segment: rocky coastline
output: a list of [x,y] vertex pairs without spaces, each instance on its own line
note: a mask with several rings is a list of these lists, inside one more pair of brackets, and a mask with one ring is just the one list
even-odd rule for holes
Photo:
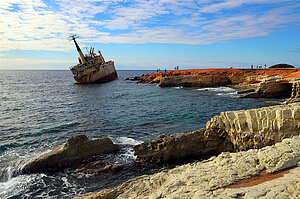
[[[236,153],[224,152],[217,156],[214,156],[207,160],[183,165],[170,170],[166,170],[152,175],[146,175],[130,180],[116,188],[104,190],[97,193],[90,193],[76,197],[77,198],[109,199],[118,198],[295,198],[299,197],[300,191],[300,136],[286,139],[272,146],[265,147],[261,149],[253,149]],[[234,185],[238,182],[247,179],[249,183],[254,181],[263,173],[267,174],[256,184],[239,184],[235,188]],[[279,171],[287,171],[280,175]],[[253,180],[253,175],[258,177]]]
[[152,175],[144,175],[128,181],[115,188],[105,190],[95,193],[88,193],[75,198],[94,198],[101,199],[124,198],[297,198],[300,193],[300,103],[292,103],[285,105],[280,105],[256,109],[224,112],[208,121],[205,128],[197,131],[187,132],[172,136],[164,135],[155,140],[134,146],[137,161],[147,164],[158,164],[178,161],[188,158],[202,159],[212,155],[209,159],[186,164],[162,171]]
[[[160,86],[210,87],[221,86],[230,86],[239,91],[240,97],[288,98],[286,104],[255,109],[223,112],[213,117],[206,124],[206,128],[190,132],[185,132],[175,135],[162,135],[156,139],[133,146],[134,153],[137,157],[136,162],[140,167],[178,162],[188,159],[192,162],[150,175],[144,175],[130,180],[117,187],[96,192],[80,195],[74,198],[97,198],[101,199],[124,198],[297,198],[300,194],[300,69],[292,69],[240,70],[236,69],[206,69],[204,70],[184,70],[167,71],[148,74],[132,79],[141,83],[156,83]],[[89,173],[118,172],[129,165],[108,165],[96,156],[103,153],[114,153],[119,150],[120,146],[116,145],[108,138],[89,139],[83,135],[69,137],[65,144],[58,146],[42,156],[26,163],[22,168],[22,173],[32,173],[55,172],[73,166],[75,172]]]

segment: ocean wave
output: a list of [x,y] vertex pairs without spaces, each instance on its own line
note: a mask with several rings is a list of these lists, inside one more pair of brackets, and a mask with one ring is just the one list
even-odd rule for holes
[[202,91],[206,91],[221,92],[229,92],[233,93],[231,92],[236,92],[235,89],[233,89],[229,87],[225,87],[221,86],[222,87],[216,87],[202,88],[197,89],[197,90]]
[[67,129],[72,128],[76,126],[81,123],[75,122],[71,122],[69,123],[61,124],[49,127],[43,128],[35,132],[30,133],[26,135],[23,134],[22,137],[37,137],[45,134],[49,134],[58,133],[66,130]]
[[218,93],[215,95],[225,95],[232,96],[237,95],[237,92],[229,92],[227,93]]
[[202,88],[196,89],[200,91],[211,92],[215,94],[215,95],[222,96],[236,97],[237,96],[237,92],[236,90],[229,87],[213,87],[209,88]]
[[33,176],[35,175],[28,176],[30,175],[19,175],[21,176],[16,176],[18,177],[11,178],[5,182],[0,183],[0,198],[9,198],[17,195],[21,195],[20,193],[27,189],[28,185],[32,184],[37,179]]

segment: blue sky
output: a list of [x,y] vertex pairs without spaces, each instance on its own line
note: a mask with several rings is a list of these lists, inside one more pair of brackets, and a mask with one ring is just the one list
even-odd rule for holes
[[96,51],[100,50],[106,60],[114,60],[117,69],[172,69],[178,65],[183,69],[188,68],[247,68],[251,65],[263,64],[272,65],[278,63],[288,63],[300,68],[300,0],[294,0],[71,0],[0,0],[0,69],[42,69],[65,70],[76,64],[78,55],[72,42],[67,41],[68,36],[75,34],[81,36],[77,40],[84,52],[85,47],[94,46]]

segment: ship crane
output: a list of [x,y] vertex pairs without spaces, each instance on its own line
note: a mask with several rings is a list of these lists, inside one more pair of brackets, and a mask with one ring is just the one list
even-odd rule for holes
[[79,58],[82,64],[84,64],[86,61],[84,56],[80,48],[75,39],[79,37],[77,35],[73,35],[69,37],[71,41],[72,40],[73,40],[75,44],[77,50],[79,54]]

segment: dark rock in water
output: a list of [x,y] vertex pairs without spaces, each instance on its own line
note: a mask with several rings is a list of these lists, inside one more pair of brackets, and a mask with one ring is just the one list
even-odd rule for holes
[[105,153],[110,153],[115,152],[119,150],[118,146],[113,143],[109,138],[105,138],[89,139],[84,135],[76,135],[78,136],[73,136],[67,139],[66,143],[56,147],[49,152],[43,155],[24,165],[22,169],[22,173],[26,174],[27,173],[39,173],[56,172],[75,165],[81,160],[98,154]]
[[142,77],[144,76],[138,77],[140,76],[136,76],[133,78],[127,78],[124,80],[128,81],[126,80],[133,81],[137,81]]
[[[75,173],[95,174],[110,172],[115,172],[119,171],[123,169],[123,166],[121,165],[109,165],[111,164],[100,166],[102,167],[95,167],[95,166],[94,162],[91,169],[91,165],[85,165],[81,168],[76,169]],[[101,164],[100,162],[99,164]]]

